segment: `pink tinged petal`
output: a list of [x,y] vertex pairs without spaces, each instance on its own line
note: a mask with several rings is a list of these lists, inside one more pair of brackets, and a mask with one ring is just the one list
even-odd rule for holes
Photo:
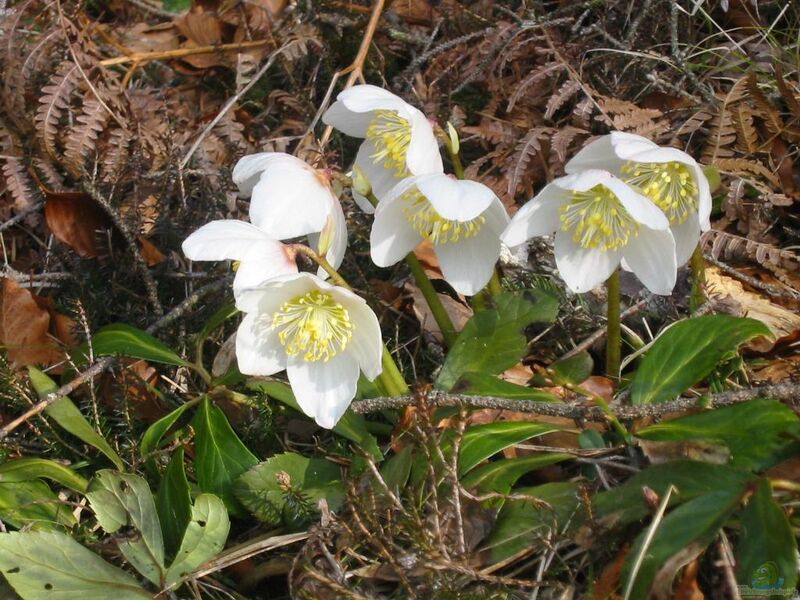
[[670,295],[675,284],[677,267],[676,261],[675,244],[672,233],[668,230],[664,231],[648,229],[643,227],[638,236],[632,238],[623,250],[625,260],[629,268],[653,294]]
[[304,413],[311,417],[322,427],[332,429],[347,409],[356,393],[359,369],[356,359],[350,354],[344,352],[336,355],[328,361],[305,361],[299,356],[289,357],[287,368],[288,379],[298,404]]
[[574,242],[568,232],[558,232],[555,237],[554,249],[556,262],[560,275],[570,289],[576,293],[583,293],[591,290],[608,279],[620,263],[621,254],[619,250],[604,251],[599,249],[587,249]]
[[518,210],[501,236],[503,242],[510,247],[517,246],[534,237],[548,235],[560,228],[560,208],[568,198],[568,192],[557,184],[551,183],[546,186],[531,200]]
[[464,222],[475,218],[485,211],[496,197],[493,191],[481,183],[469,180],[459,180],[440,173],[434,173],[413,177],[416,187],[428,200],[437,213],[446,219]]
[[271,315],[278,311],[287,300],[303,294],[315,288],[319,288],[321,282],[316,276],[306,272],[302,272],[274,277],[255,288],[243,290],[235,296],[236,308],[245,313],[257,313]]
[[264,171],[258,184],[254,187],[250,204],[250,221],[277,239],[288,239],[321,231],[326,222],[332,190],[321,182],[315,171],[303,163],[304,168],[270,168]]
[[474,295],[488,284],[501,251],[501,246],[499,234],[502,230],[502,219],[494,208],[486,212],[487,221],[474,236],[443,244],[438,244],[434,247],[445,280],[459,293],[465,295]]
[[616,196],[633,219],[642,224],[652,229],[665,230],[669,228],[669,221],[663,212],[649,199],[638,192],[621,180],[614,177],[604,182],[602,185],[611,191]]
[[236,356],[240,372],[247,375],[258,375],[267,376],[272,375],[286,368],[286,354],[279,340],[277,331],[273,330],[264,316],[258,313],[251,313],[245,315],[237,331],[236,338]]
[[673,225],[671,229],[674,238],[676,251],[676,262],[678,267],[682,266],[688,262],[699,242],[701,231],[699,220],[693,215],[691,215],[684,223]]
[[382,373],[382,360],[383,346],[381,330],[376,315],[363,299],[340,288],[337,288],[334,294],[334,298],[347,309],[353,328],[353,335],[345,351],[353,355],[364,374],[371,382]]
[[346,105],[340,100],[334,103],[322,116],[322,121],[327,125],[331,126],[349,136],[361,138],[366,138],[367,129],[374,115],[370,112],[354,112],[345,106]]
[[414,175],[419,175],[433,173],[444,173],[443,164],[437,140],[430,122],[419,110],[413,109],[410,120],[411,128],[411,138],[406,156],[406,164],[409,171]]
[[404,202],[397,190],[404,191],[408,186],[402,182],[378,205],[370,234],[371,256],[374,263],[380,267],[388,267],[400,261],[420,243],[423,238],[409,223],[403,211]]

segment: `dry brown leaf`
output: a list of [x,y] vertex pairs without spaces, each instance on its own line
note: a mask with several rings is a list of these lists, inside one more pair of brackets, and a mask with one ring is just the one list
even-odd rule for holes
[[422,265],[427,276],[432,279],[442,279],[443,277],[439,264],[439,262],[434,250],[433,245],[429,240],[424,240],[414,251],[414,253]]
[[5,279],[3,286],[2,307],[0,314],[0,339],[6,351],[12,369],[16,369],[29,365],[39,365],[50,366],[63,360],[64,356],[56,341],[50,334],[51,316],[46,308],[41,307],[32,293],[11,279]]
[[113,229],[111,221],[107,214],[86,194],[73,192],[46,192],[47,200],[44,211],[47,225],[55,237],[75,250],[82,258],[93,258],[103,253],[101,240],[107,237],[107,232]]
[[613,561],[606,566],[600,576],[595,583],[594,590],[594,600],[616,600],[622,597],[616,593],[620,583],[621,573],[629,552],[629,545],[625,545],[619,552]]
[[[432,334],[440,343],[443,339],[441,331],[422,293],[416,285],[409,281],[404,286],[405,291],[411,295],[413,302],[413,310],[415,315],[425,330]],[[473,314],[472,309],[464,304],[455,300],[449,296],[444,294],[437,294],[441,302],[452,321],[456,329],[460,331]]]
[[686,566],[683,572],[677,589],[672,600],[704,600],[705,596],[699,587],[697,580],[699,572],[700,564],[700,560],[694,560]]
[[713,300],[717,309],[731,315],[756,319],[761,321],[768,327],[775,337],[774,341],[761,337],[749,343],[748,347],[760,352],[767,352],[772,349],[777,342],[800,331],[800,315],[784,308],[755,293],[743,289],[742,283],[721,273],[717,267],[711,267],[706,270],[706,283],[709,295]]
[[146,262],[147,266],[152,267],[165,261],[166,257],[152,242],[139,235],[138,240],[142,256]]
[[154,422],[166,414],[165,406],[157,394],[152,390],[158,382],[158,371],[145,361],[128,359],[124,361],[124,367],[112,375],[104,375],[100,389],[100,395],[105,405],[117,410],[120,397],[124,398],[131,408],[130,412],[135,418],[147,423]]

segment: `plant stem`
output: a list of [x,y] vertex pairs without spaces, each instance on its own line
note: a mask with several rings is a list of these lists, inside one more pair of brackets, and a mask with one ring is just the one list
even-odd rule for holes
[[450,151],[448,145],[448,149],[451,160],[454,173],[459,180],[466,178],[465,177],[464,168],[460,158],[460,153]]
[[606,374],[611,378],[615,380],[619,378],[619,374],[621,361],[621,330],[620,307],[621,300],[620,293],[620,277],[619,270],[616,270],[608,279],[606,283],[607,289],[607,333],[606,356]]
[[448,347],[452,347],[457,335],[456,330],[436,291],[415,254],[412,252],[406,256],[406,261],[416,282],[428,305],[442,333],[445,343]]
[[492,276],[487,287],[488,291],[492,296],[496,296],[500,295],[503,291],[502,285],[500,277],[496,268],[494,269]]
[[693,313],[706,301],[705,292],[705,262],[701,246],[698,245],[691,256],[690,263],[692,274],[692,286],[689,304],[690,312]]

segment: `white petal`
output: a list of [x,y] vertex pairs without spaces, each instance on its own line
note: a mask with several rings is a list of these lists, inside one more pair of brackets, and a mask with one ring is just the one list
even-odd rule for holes
[[411,117],[411,139],[406,157],[406,164],[410,172],[415,175],[434,173],[443,173],[443,164],[436,137],[430,122],[424,114],[414,108]]
[[240,291],[236,296],[236,308],[245,313],[257,313],[271,315],[278,311],[285,302],[293,298],[304,294],[312,289],[321,287],[319,279],[310,273],[302,272],[274,277],[257,287]]
[[510,223],[501,236],[503,242],[510,247],[519,245],[534,237],[550,234],[560,228],[559,211],[561,207],[568,198],[568,193],[558,185],[552,183],[547,185],[532,199],[520,208],[512,218]]
[[288,378],[298,404],[305,414],[309,415],[322,427],[332,429],[347,409],[356,392],[359,373],[358,363],[352,355],[345,352],[338,354],[326,362],[322,361],[307,362],[300,357],[289,357],[287,368]]
[[198,261],[209,260],[242,260],[255,244],[263,246],[272,246],[276,253],[283,252],[283,245],[265,232],[252,224],[236,220],[216,220],[208,223],[191,234],[182,244],[182,249],[185,255],[192,260]]
[[682,266],[688,262],[699,242],[701,230],[699,222],[695,215],[691,215],[684,223],[672,226],[671,230],[674,238],[676,251],[676,262],[678,267]]
[[[348,232],[345,218],[341,204],[337,199],[331,197],[331,214],[334,220],[333,242],[327,251],[325,257],[334,269],[338,269],[342,263],[345,255],[348,243]],[[318,276],[324,279],[329,275],[320,267],[318,270]]]
[[638,135],[621,132],[613,132],[613,133],[599,137],[583,147],[564,167],[566,173],[571,174],[588,169],[603,169],[617,173],[623,164],[629,160],[631,155],[656,147],[656,144]]
[[278,338],[278,334],[259,313],[250,313],[245,315],[237,331],[236,340],[236,353],[239,370],[242,374],[267,376],[286,369],[286,353]]
[[343,91],[337,96],[337,100],[341,102],[351,111],[361,113],[369,112],[382,109],[389,110],[400,110],[405,112],[407,107],[413,108],[400,98],[394,94],[380,87],[363,83],[362,85],[357,85]]
[[[395,175],[395,171],[385,168],[382,161],[375,162],[372,157],[377,152],[373,140],[365,140],[360,147],[353,165],[360,168],[369,181],[374,195],[380,201],[388,192],[403,179]],[[354,191],[353,195],[360,208],[369,214],[374,214],[374,208],[368,200]]]
[[601,169],[588,169],[580,172],[554,179],[551,183],[556,186],[568,191],[572,191],[585,192],[614,178],[614,175],[609,171]]
[[493,191],[481,183],[469,180],[459,180],[441,173],[432,173],[426,175],[416,176],[412,178],[415,182],[417,188],[429,201],[438,214],[446,219],[464,222],[475,218],[485,211],[496,197]]
[[396,193],[398,189],[402,191],[408,187],[402,182],[378,205],[370,234],[371,258],[378,267],[387,267],[400,261],[422,241],[422,236],[413,229],[403,212],[404,201],[401,194]]
[[613,250],[605,251],[597,249],[586,249],[574,242],[568,232],[558,232],[555,237],[554,249],[556,262],[561,276],[567,285],[573,292],[582,293],[589,291],[606,280],[619,265],[621,254],[619,250]]
[[650,199],[634,190],[632,187],[616,177],[613,177],[601,184],[615,194],[629,214],[638,222],[652,229],[665,230],[669,228],[669,221],[665,215]]
[[688,154],[676,148],[655,146],[632,155],[631,160],[642,163],[662,163],[677,162],[692,167],[697,165],[696,161]]
[[282,245],[277,250],[274,246],[275,242],[270,241],[265,243],[255,243],[241,260],[237,269],[233,284],[234,294],[247,288],[257,287],[268,280],[283,275],[297,273],[297,266],[294,260],[290,259]]
[[232,179],[239,189],[239,195],[242,197],[250,197],[253,187],[257,184],[261,173],[270,163],[283,160],[284,153],[264,152],[244,156],[238,161],[233,170]]
[[640,280],[653,294],[670,295],[676,281],[676,265],[675,244],[672,234],[669,230],[663,231],[654,230],[643,227],[638,236],[632,238],[623,250],[624,256],[627,264]]
[[382,360],[383,346],[381,330],[376,315],[363,299],[348,291],[337,287],[333,297],[344,306],[348,311],[353,328],[353,336],[345,351],[353,355],[367,378],[373,381],[382,371]]
[[362,138],[366,137],[366,132],[373,115],[371,112],[354,112],[346,107],[342,101],[337,101],[322,115],[322,121],[327,125],[331,126],[349,136]]
[[323,184],[312,169],[304,164],[304,168],[286,167],[276,168],[270,167],[263,172],[258,184],[254,187],[250,204],[250,221],[277,239],[287,239],[321,231],[326,221],[332,193],[329,187]]
[[695,165],[693,169],[695,177],[695,181],[698,187],[698,214],[699,224],[702,231],[707,231],[711,229],[710,220],[710,216],[712,208],[712,197],[708,180],[701,166]]

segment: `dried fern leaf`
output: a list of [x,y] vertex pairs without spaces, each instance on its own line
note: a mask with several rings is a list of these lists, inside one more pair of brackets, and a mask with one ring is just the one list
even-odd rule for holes
[[718,158],[714,163],[721,171],[738,175],[756,175],[765,178],[776,187],[780,187],[780,181],[776,174],[771,171],[761,163],[757,161],[740,158]]
[[569,149],[573,142],[579,137],[590,135],[590,132],[584,129],[568,125],[558,130],[551,138],[551,149],[555,154],[561,164],[566,162]]
[[226,140],[235,147],[241,150],[247,150],[249,145],[243,133],[245,128],[243,124],[234,118],[235,107],[231,110],[226,112],[214,128],[213,132],[222,138]]
[[742,152],[749,154],[754,154],[758,151],[759,145],[758,135],[754,125],[753,116],[753,110],[752,106],[745,102],[739,102],[732,108],[732,119],[737,135],[737,145]]
[[35,117],[35,121],[40,139],[45,149],[52,159],[58,160],[56,143],[59,122],[69,104],[71,95],[79,82],[79,70],[77,65],[70,61],[65,61],[60,65],[55,74],[51,77],[49,85],[42,87],[43,96],[39,98],[39,106]]
[[537,67],[521,81],[517,85],[509,100],[507,111],[510,112],[514,106],[532,85],[547,78],[551,77],[559,73],[565,69],[565,65],[559,61],[552,61]]
[[716,230],[711,230],[702,234],[700,242],[716,260],[722,258],[726,260],[747,259],[756,262],[760,265],[769,268],[778,267],[794,271],[800,268],[800,256],[793,252],[774,247],[770,244],[754,241],[738,235]]
[[65,164],[70,173],[76,177],[80,177],[83,172],[85,163],[90,154],[96,151],[98,138],[105,128],[109,118],[109,114],[105,107],[95,98],[88,98],[84,100],[81,113],[76,117],[74,125],[66,138]]
[[545,116],[546,119],[551,119],[557,111],[581,90],[581,84],[571,78],[563,83],[559,89],[549,98],[546,105]]
[[507,191],[510,196],[514,195],[523,175],[528,169],[530,161],[533,157],[542,152],[542,141],[546,140],[548,136],[552,134],[554,129],[550,127],[538,126],[530,130],[520,141],[517,145],[511,160],[511,167],[508,173],[508,186]]
[[747,78],[747,88],[750,97],[764,122],[767,129],[773,136],[780,136],[786,127],[781,115],[758,86],[758,80],[753,72]]
[[38,200],[33,191],[35,187],[28,174],[25,167],[17,158],[6,157],[2,169],[6,187],[12,198],[15,212],[20,213],[27,211],[37,204]]
[[690,116],[675,132],[672,138],[673,143],[681,136],[693,134],[703,127],[706,123],[712,119],[714,115],[707,108],[702,108]]
[[129,151],[132,138],[132,134],[126,130],[121,128],[112,128],[108,137],[108,141],[102,153],[103,158],[102,162],[101,175],[103,181],[110,182],[116,180],[122,169],[127,164],[130,153]]
[[731,112],[733,105],[741,100],[747,91],[747,78],[741,78],[735,82],[726,95],[722,97],[718,110],[711,122],[709,135],[702,157],[703,162],[707,164],[715,164],[718,158],[733,156],[733,151],[730,147],[736,140],[736,133]]
[[591,98],[587,97],[577,103],[572,112],[573,123],[578,127],[586,130],[590,129],[590,119],[595,106]]

